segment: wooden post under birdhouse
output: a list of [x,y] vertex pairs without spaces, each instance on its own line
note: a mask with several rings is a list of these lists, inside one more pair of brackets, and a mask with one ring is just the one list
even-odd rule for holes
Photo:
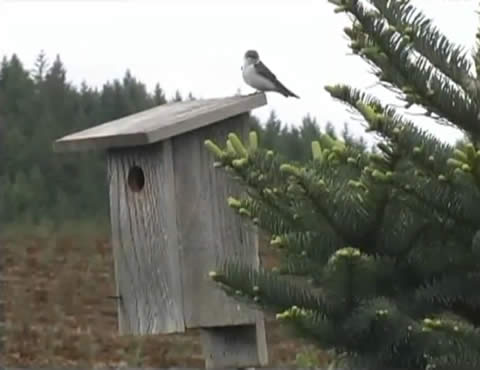
[[241,187],[224,172],[213,167],[214,157],[204,146],[205,139],[223,142],[231,131],[247,139],[250,110],[266,104],[265,94],[169,103],[63,137],[54,143],[55,151],[105,150],[107,154],[107,171],[109,190],[112,241],[117,292],[119,297],[117,307],[120,333],[133,335],[180,333],[189,328],[201,328],[206,367],[253,367],[268,363],[263,313],[227,296],[208,276],[209,271],[213,270],[226,259],[244,262],[255,268],[259,266],[258,235],[253,227],[242,220],[230,209],[226,201],[228,196],[242,191]]

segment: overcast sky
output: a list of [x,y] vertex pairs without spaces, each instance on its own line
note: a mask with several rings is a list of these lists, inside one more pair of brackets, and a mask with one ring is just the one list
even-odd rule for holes
[[[132,0],[35,1],[17,0],[0,0],[0,54],[9,56],[16,52],[28,68],[32,68],[35,59],[42,48],[51,61],[58,53],[67,67],[67,79],[77,84],[84,80],[90,85],[100,86],[108,80],[122,77],[127,68],[151,89],[158,81],[170,97],[177,88],[186,95],[190,91],[197,97],[207,98],[234,95],[239,88],[243,94],[254,91],[243,83],[240,69],[244,52],[248,49],[256,49],[264,62],[289,89],[300,95],[301,99],[287,99],[273,93],[267,94],[268,104],[254,112],[265,119],[273,108],[283,121],[297,126],[308,112],[323,122],[329,120],[341,127],[346,120],[352,122],[352,130],[357,131],[359,126],[341,104],[332,100],[324,90],[325,84],[346,83],[365,89],[390,103],[392,98],[380,88],[369,88],[375,81],[365,63],[357,57],[350,55],[342,30],[349,22],[345,16],[333,13],[334,6],[326,0],[168,0],[154,1]],[[473,48],[478,22],[478,0],[416,0],[415,4],[429,15],[451,40]],[[459,137],[453,130],[440,127],[427,119],[419,120],[415,117],[416,121],[447,139]]]

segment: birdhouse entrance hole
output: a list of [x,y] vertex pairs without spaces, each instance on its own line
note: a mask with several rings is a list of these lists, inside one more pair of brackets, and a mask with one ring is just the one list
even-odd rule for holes
[[128,173],[128,184],[130,189],[134,192],[140,192],[143,188],[145,183],[145,179],[143,170],[138,166],[135,166],[131,167]]

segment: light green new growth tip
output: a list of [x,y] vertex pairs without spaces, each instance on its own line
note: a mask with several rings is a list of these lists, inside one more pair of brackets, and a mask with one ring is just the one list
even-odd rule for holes
[[245,208],[244,209],[243,207],[239,209],[239,214],[244,216],[251,217],[251,213]]
[[333,152],[340,155],[341,154],[345,151],[345,147],[341,141],[337,140],[337,141],[334,145],[332,149]]
[[223,157],[224,153],[213,141],[209,140],[205,140],[204,144],[208,150],[218,158],[220,159]]
[[320,141],[324,148],[332,149],[335,146],[336,142],[331,136],[327,134],[324,134],[320,136]]
[[227,140],[226,145],[227,149],[227,153],[233,156],[237,155],[236,154],[236,152],[233,146],[231,141],[229,140]]
[[449,158],[447,161],[447,165],[456,168],[460,168],[463,164],[462,162],[454,158]]
[[472,143],[467,143],[465,146],[464,152],[465,152],[467,156],[470,160],[474,160],[478,157],[474,147]]
[[231,133],[227,136],[230,141],[236,153],[240,156],[245,157],[247,156],[247,152],[245,148],[238,137],[235,133]]
[[369,124],[375,122],[378,116],[378,115],[372,107],[360,101],[359,100],[356,104],[357,109],[359,110],[361,114],[365,117]]
[[316,160],[322,160],[322,150],[319,142],[317,141],[312,141],[311,146],[313,159]]
[[346,248],[342,248],[336,251],[334,255],[341,257],[359,257],[361,254],[360,250],[358,248],[350,247],[344,247]]
[[472,171],[471,167],[467,164],[463,164],[461,168],[462,168],[462,170],[466,172],[470,172]]
[[232,166],[236,168],[240,168],[245,166],[248,162],[247,158],[242,158],[240,159],[236,159],[232,161]]
[[327,157],[328,162],[329,161],[332,161],[336,159],[337,159],[337,157],[336,153],[332,151]]
[[300,308],[295,305],[292,306],[292,307],[280,313],[276,313],[276,319],[279,320],[291,319],[295,318],[306,317],[311,314],[311,310],[307,310],[303,308]]
[[256,132],[255,131],[251,131],[249,134],[249,150],[252,152],[258,149],[258,136]]
[[386,182],[390,179],[384,173],[376,169],[372,172],[372,176],[376,179],[383,182]]
[[327,85],[323,87],[327,92],[333,95],[334,95],[339,92],[339,88],[338,85]]
[[[455,149],[454,152],[455,157],[460,161],[464,162],[468,162],[469,159],[468,158],[467,154],[465,152],[458,149]],[[474,152],[472,160],[475,156],[475,154]]]
[[301,169],[293,165],[289,164],[282,164],[280,167],[280,171],[285,172],[297,177],[301,175]]
[[241,201],[233,197],[229,197],[227,201],[229,206],[233,208],[240,208],[241,206]]
[[275,236],[275,237],[271,239],[270,244],[272,246],[281,247],[283,243],[283,239],[279,236]]

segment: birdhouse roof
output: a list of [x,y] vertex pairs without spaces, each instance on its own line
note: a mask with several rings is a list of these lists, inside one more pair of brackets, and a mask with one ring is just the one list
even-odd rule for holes
[[63,137],[54,142],[53,147],[55,151],[75,151],[98,150],[116,147],[123,147],[144,145],[156,142],[191,131],[246,112],[266,104],[266,97],[263,92],[251,95],[222,98],[204,99],[171,103],[162,105],[137,113],[92,127]]

